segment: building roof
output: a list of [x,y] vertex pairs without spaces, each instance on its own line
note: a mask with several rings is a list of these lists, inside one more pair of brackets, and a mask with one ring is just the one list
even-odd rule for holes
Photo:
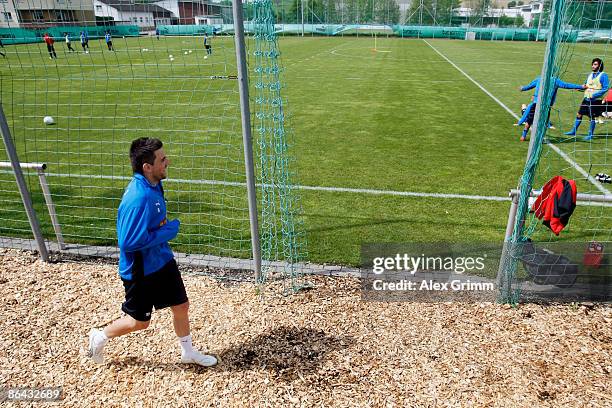
[[97,0],[119,11],[132,12],[150,12],[156,14],[171,14],[171,11],[168,10],[155,4],[136,4],[132,1],[128,0]]

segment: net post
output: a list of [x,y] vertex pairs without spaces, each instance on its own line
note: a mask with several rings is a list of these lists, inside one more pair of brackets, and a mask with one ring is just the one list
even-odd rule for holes
[[34,210],[31,198],[21,167],[15,146],[12,139],[2,104],[0,102],[0,128],[6,151],[10,161],[29,222],[42,260],[48,263],[49,259],[47,248],[42,233],[39,221]]
[[504,241],[498,269],[497,282],[499,293],[502,300],[508,299],[511,293],[511,287],[510,280],[505,278],[505,271],[507,264],[510,259],[510,248],[512,245],[511,240],[515,224],[518,207],[520,192],[519,190],[511,190],[510,195],[512,200],[507,223]]
[[59,221],[51,195],[46,178],[44,171],[46,166],[44,165],[41,167],[37,168],[37,171],[41,187],[44,197],[49,213],[58,243],[61,250],[67,249],[66,247],[61,230],[61,227]]
[[238,82],[240,99],[242,130],[245,164],[250,223],[252,248],[256,282],[258,283],[262,281],[261,263],[261,250],[259,236],[258,216],[254,175],[253,151],[251,129],[249,98],[248,81],[244,35],[242,4],[241,0],[232,0],[234,24]]

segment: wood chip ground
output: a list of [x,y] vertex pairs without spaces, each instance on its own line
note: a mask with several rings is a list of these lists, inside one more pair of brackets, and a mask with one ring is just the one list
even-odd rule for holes
[[307,407],[612,407],[612,308],[604,305],[521,305],[515,308],[496,304],[402,303],[362,302],[358,282],[352,278],[308,277],[316,288],[290,296],[260,294],[250,282],[228,285],[207,277],[183,275],[191,304],[192,333],[197,347],[219,355],[222,363],[210,369],[178,364],[179,351],[169,310],[155,312],[150,329],[111,340],[106,349],[106,363],[98,366],[84,356],[88,331],[121,316],[123,289],[114,264],[62,262],[47,265],[26,252],[0,250],[0,281],[1,315],[0,324],[0,387],[63,387],[63,401],[44,406],[96,407]]

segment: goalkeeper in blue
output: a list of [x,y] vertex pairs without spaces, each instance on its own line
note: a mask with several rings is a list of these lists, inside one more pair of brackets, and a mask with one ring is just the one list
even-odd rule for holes
[[595,118],[600,115],[605,109],[602,105],[601,98],[605,95],[609,88],[609,81],[608,76],[604,71],[604,62],[599,58],[592,59],[592,71],[587,78],[585,82],[586,89],[583,101],[581,103],[573,128],[564,134],[571,136],[575,136],[578,129],[582,121],[582,116],[587,115],[590,119],[590,125],[588,135],[583,140],[587,141],[593,138],[596,123]]
[[[535,88],[532,100],[522,111],[522,116],[517,124],[518,125],[525,124],[520,140],[525,142],[529,130],[532,126],[536,109],[538,96],[540,89],[541,78],[539,75],[527,85],[520,87],[520,91],[524,92]],[[556,77],[553,80],[553,90],[550,102],[550,107],[552,107],[556,100],[557,92],[559,88],[566,89],[585,90],[587,85],[581,85],[565,82]],[[548,115],[550,118],[550,110]]]

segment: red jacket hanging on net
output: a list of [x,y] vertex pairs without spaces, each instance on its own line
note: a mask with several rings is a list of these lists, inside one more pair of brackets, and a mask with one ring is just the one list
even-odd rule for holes
[[567,181],[560,176],[556,176],[547,182],[542,191],[532,206],[531,210],[538,219],[543,219],[543,224],[550,228],[558,236],[560,232],[566,226],[576,206],[576,199],[577,193],[576,184],[574,180]]

